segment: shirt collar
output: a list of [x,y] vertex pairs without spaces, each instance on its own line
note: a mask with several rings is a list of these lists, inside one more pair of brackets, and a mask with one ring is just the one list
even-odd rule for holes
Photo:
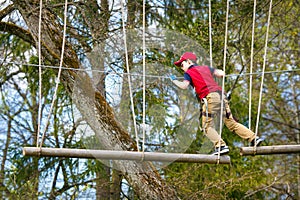
[[187,69],[190,69],[198,65],[194,64],[192,65]]

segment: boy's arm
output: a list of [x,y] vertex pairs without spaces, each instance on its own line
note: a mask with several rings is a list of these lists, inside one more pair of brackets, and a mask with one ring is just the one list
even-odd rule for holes
[[219,69],[215,69],[213,74],[217,77],[220,77],[218,78],[225,76],[225,72],[224,71]]
[[190,82],[186,80],[182,81],[175,80],[171,81],[177,86],[182,89],[187,89],[190,84]]

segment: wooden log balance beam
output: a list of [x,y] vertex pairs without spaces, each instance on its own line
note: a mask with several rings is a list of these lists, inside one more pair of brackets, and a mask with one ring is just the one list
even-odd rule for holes
[[80,149],[58,148],[50,148],[28,147],[23,147],[23,156],[52,157],[58,157],[81,158],[91,159],[114,160],[122,160],[145,161],[170,162],[180,162],[199,163],[222,164],[230,164],[230,156],[220,156],[218,161],[218,155],[194,154],[172,153],[150,152],[123,151],[103,150]]
[[241,147],[240,150],[240,155],[244,156],[251,155],[260,155],[279,154],[285,154],[300,153],[300,145],[277,145],[273,146],[261,146],[254,148],[256,147]]

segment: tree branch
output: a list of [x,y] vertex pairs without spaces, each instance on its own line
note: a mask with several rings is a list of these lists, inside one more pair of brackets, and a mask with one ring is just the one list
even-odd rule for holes
[[0,22],[0,31],[1,31],[5,32],[10,33],[17,36],[27,42],[34,45],[35,43],[33,38],[30,32],[20,27],[15,25],[15,24],[8,22]]
[[262,117],[262,119],[267,120],[271,122],[286,126],[288,126],[288,127],[293,129],[300,130],[300,128],[297,127],[290,124],[289,124],[282,122],[271,119],[266,117]]
[[11,4],[5,8],[1,10],[0,11],[0,21],[13,11],[15,10],[15,8],[13,4]]

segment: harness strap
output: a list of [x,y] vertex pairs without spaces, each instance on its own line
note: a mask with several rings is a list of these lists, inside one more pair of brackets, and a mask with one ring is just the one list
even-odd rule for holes
[[[207,109],[206,112],[202,112],[202,116],[204,116],[212,118],[217,114],[214,114],[208,113]],[[224,115],[225,115],[228,120],[231,114],[231,112],[228,113],[227,111]]]
[[[213,118],[215,115],[216,114],[208,113],[208,103],[206,98],[203,98],[202,100],[204,103],[206,107],[205,112],[202,112],[202,116],[205,115],[206,115],[207,119],[208,117]],[[231,114],[231,112],[228,112],[226,108],[224,106],[225,111],[225,115],[228,120]],[[220,94],[221,97],[222,93],[221,91],[220,91],[215,91]],[[225,97],[226,99],[226,96]]]
[[[204,134],[206,134],[206,129],[208,118],[208,113],[209,115],[208,110],[208,103],[206,98],[204,98],[202,99],[206,108],[205,109],[206,113],[205,111],[206,116],[206,120],[204,124],[204,125],[203,129],[204,127],[203,131],[204,129]],[[200,114],[205,114],[203,112]]]

